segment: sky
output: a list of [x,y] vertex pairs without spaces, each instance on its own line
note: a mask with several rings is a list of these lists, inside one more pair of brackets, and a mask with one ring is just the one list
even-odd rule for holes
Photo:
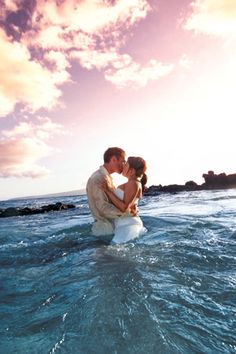
[[[117,146],[123,148],[129,156],[142,156],[147,162],[148,185],[183,184],[191,179],[199,184],[204,182],[202,174],[212,169],[215,173],[236,173],[235,156],[236,107],[235,100],[236,65],[236,0],[57,0],[0,0],[0,200],[17,197],[62,192],[85,188],[87,179],[103,162],[103,153],[108,147]],[[122,179],[115,175],[115,182],[119,183]]]

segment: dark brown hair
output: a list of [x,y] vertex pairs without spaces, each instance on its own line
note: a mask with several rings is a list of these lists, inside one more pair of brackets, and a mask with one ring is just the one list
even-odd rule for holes
[[141,177],[140,181],[142,185],[142,191],[146,190],[145,189],[145,186],[147,182],[147,175],[145,174],[146,168],[147,170],[146,162],[143,158],[139,157],[128,157],[128,158],[127,162],[129,163],[129,167],[134,169],[135,171],[136,177]]
[[109,163],[112,157],[114,156],[118,159],[123,155],[125,155],[125,151],[123,149],[116,147],[110,147],[112,148],[108,148],[105,152],[103,157],[104,161],[104,163]]

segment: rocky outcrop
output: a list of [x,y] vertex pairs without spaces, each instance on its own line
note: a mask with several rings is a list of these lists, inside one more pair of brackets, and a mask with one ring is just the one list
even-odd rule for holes
[[201,186],[206,187],[206,189],[212,189],[231,188],[235,188],[236,186],[236,174],[233,174],[227,175],[224,173],[216,174],[212,171],[208,171],[207,175],[206,173],[201,176],[205,179],[205,183]]
[[75,208],[75,205],[71,204],[64,204],[60,202],[56,202],[58,203],[41,206],[40,208],[28,208],[30,207],[20,208],[11,207],[4,209],[0,209],[0,217],[4,217],[19,216],[27,215],[40,214],[52,211],[56,211],[65,210],[73,208]]
[[201,175],[205,179],[205,183],[199,185],[193,181],[188,181],[183,185],[173,184],[164,186],[160,185],[156,186],[155,184],[151,186],[145,190],[144,195],[155,195],[161,193],[174,193],[186,191],[193,191],[206,190],[217,189],[236,188],[236,174],[227,175],[224,173],[216,174],[212,171],[210,171],[206,174]]

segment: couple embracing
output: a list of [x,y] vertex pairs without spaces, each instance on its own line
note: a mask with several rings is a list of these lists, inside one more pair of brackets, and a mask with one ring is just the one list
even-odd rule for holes
[[[92,227],[92,232],[94,236],[110,235],[115,234],[111,243],[123,243],[138,237],[146,231],[143,225],[142,221],[138,215],[138,202],[143,193],[144,187],[147,181],[147,177],[145,173],[146,169],[146,162],[140,157],[129,157],[126,162],[126,156],[125,151],[117,147],[107,148],[104,154],[104,163],[88,180],[86,188],[90,210],[95,220]],[[115,188],[111,175],[116,172],[127,178],[127,182]]]

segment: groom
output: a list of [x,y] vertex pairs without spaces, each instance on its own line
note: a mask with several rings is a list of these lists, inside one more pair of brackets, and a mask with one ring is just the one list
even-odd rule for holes
[[95,220],[92,227],[92,233],[96,236],[109,235],[113,234],[114,230],[114,219],[119,217],[124,214],[111,203],[108,198],[106,194],[101,187],[102,182],[106,181],[108,185],[111,189],[115,189],[112,178],[111,174],[115,172],[121,174],[124,166],[126,162],[125,157],[126,156],[125,151],[120,148],[116,147],[111,147],[106,150],[103,157],[104,159],[104,164],[97,171],[92,174],[87,183],[86,190],[90,209],[93,216]]

